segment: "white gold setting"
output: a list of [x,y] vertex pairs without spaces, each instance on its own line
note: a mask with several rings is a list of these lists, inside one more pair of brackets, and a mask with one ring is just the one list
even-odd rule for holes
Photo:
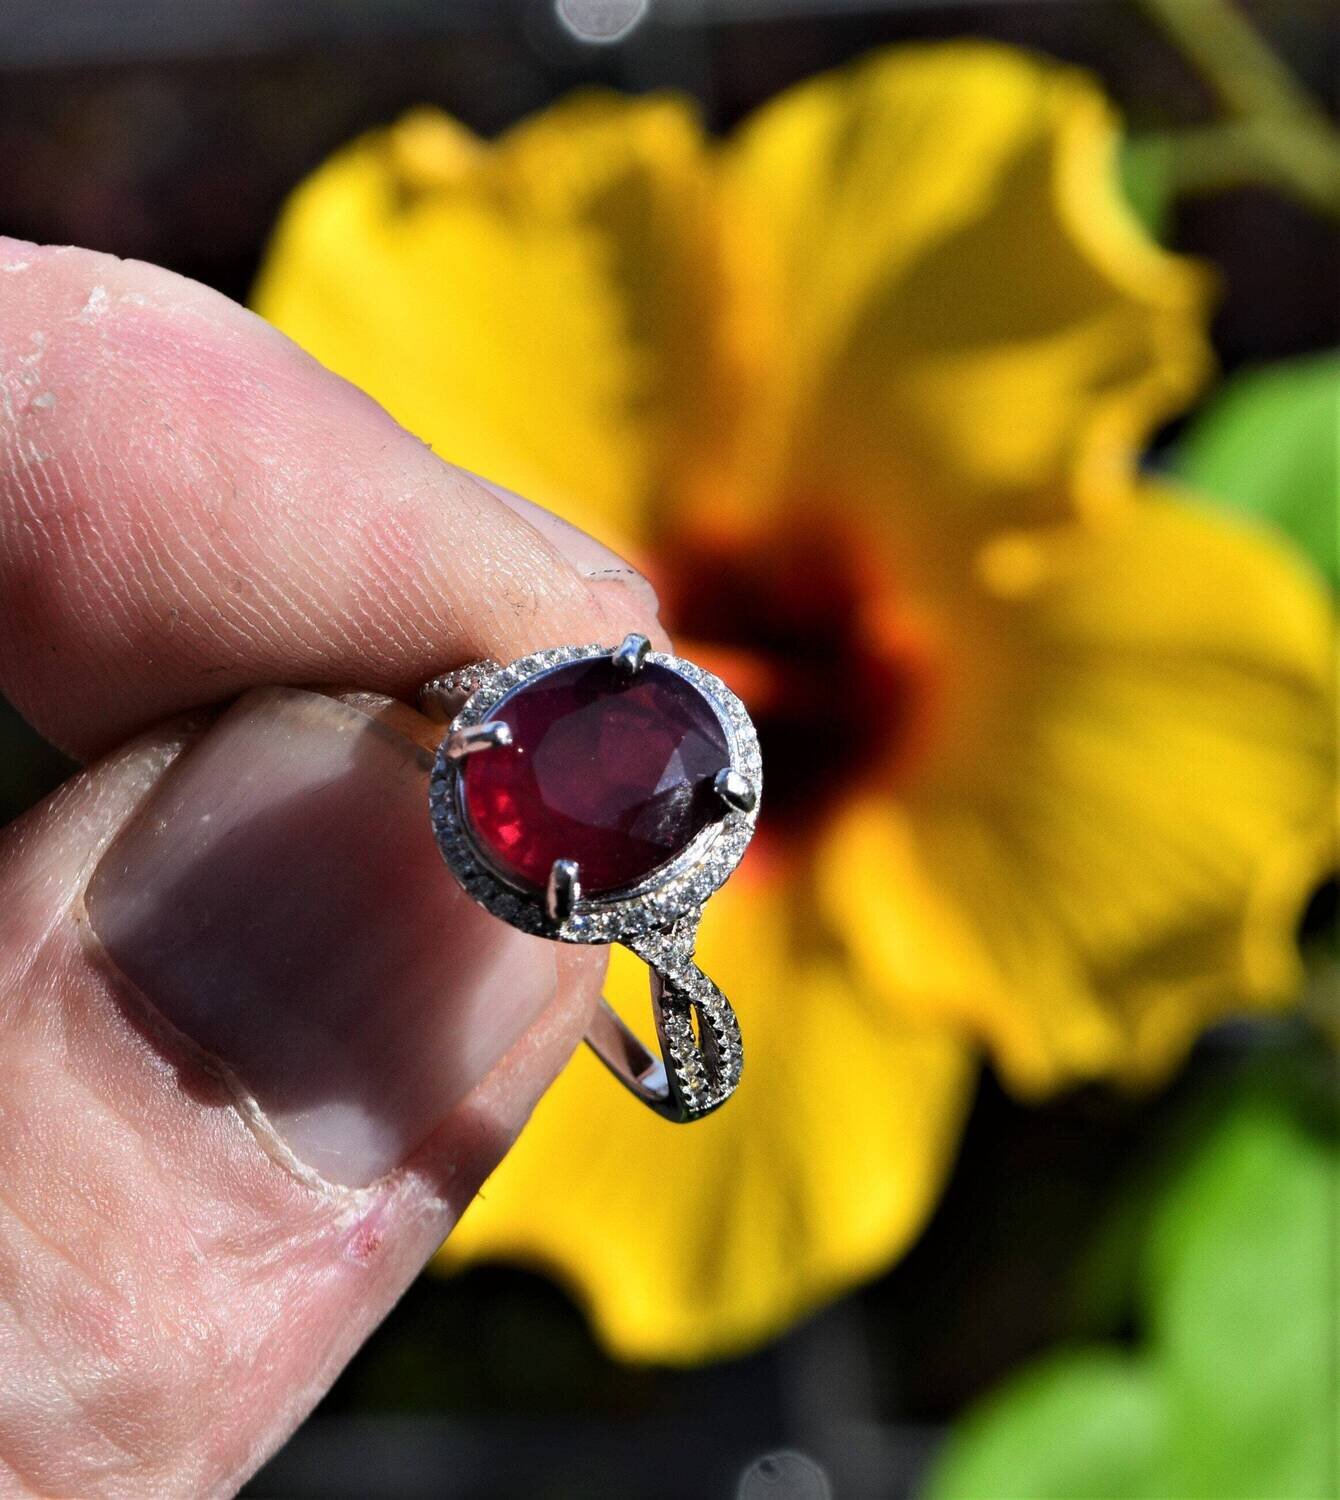
[[[465,890],[491,913],[523,931],[567,943],[624,943],[651,967],[653,1009],[663,1060],[655,1059],[605,1005],[587,1040],[623,1083],[660,1114],[677,1121],[695,1119],[722,1104],[739,1082],[742,1058],[738,1027],[728,1001],[691,960],[703,904],[739,864],[758,818],[762,771],[757,735],[743,704],[719,678],[681,657],[649,650],[644,637],[631,636],[619,645],[565,646],[534,652],[503,666],[491,661],[468,665],[430,680],[420,692],[420,703],[441,720],[455,709],[431,772],[429,794],[432,828],[444,859]],[[587,899],[582,895],[579,870],[570,860],[556,860],[545,891],[522,888],[497,869],[474,839],[461,799],[464,758],[504,742],[492,733],[491,714],[511,692],[561,667],[596,656],[609,656],[621,673],[634,674],[649,662],[679,675],[708,703],[722,726],[730,764],[713,782],[722,810],[679,854],[632,886]]]

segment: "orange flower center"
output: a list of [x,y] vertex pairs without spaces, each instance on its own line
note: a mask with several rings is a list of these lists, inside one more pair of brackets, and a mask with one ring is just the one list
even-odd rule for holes
[[760,735],[765,782],[761,829],[792,838],[817,830],[835,801],[868,783],[897,784],[921,756],[930,724],[936,674],[929,638],[875,547],[825,514],[824,506],[808,506],[804,517],[768,535],[697,528],[670,541],[651,570],[662,602],[662,616],[684,654],[717,673],[746,702]]

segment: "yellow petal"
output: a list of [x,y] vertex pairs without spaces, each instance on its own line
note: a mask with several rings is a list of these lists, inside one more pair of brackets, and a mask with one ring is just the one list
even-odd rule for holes
[[[583,1048],[539,1107],[517,1146],[471,1206],[443,1252],[447,1261],[502,1257],[553,1272],[588,1306],[596,1331],[610,1349],[625,1358],[680,1363],[739,1350],[781,1329],[789,1320],[890,1263],[916,1234],[936,1200],[957,1141],[973,1070],[965,1049],[941,1033],[894,1020],[829,956],[804,950],[788,920],[788,892],[760,885],[747,867],[708,904],[698,958],[736,1005],[743,1029],[746,1063],[742,1084],[725,1109],[688,1127],[670,1126],[630,1098]],[[618,949],[608,992],[623,1014],[639,1024],[648,1009],[646,970]]]
[[1182,405],[1206,372],[1208,356],[1201,326],[1207,281],[1201,272],[1150,243],[1124,206],[1115,181],[1116,122],[1097,88],[1085,75],[1000,46],[958,44],[890,50],[792,89],[752,117],[728,149],[726,192],[752,232],[754,274],[769,284],[778,322],[773,387],[750,411],[753,437],[743,450],[758,484],[776,493],[875,496],[901,528],[963,525],[976,518],[1020,524],[1062,516],[1076,503],[1103,510],[1125,493],[1136,444],[1158,418]]
[[[904,1014],[943,1019],[986,1040],[1013,1086],[1030,1093],[1105,1074],[1140,1082],[1166,1074],[1206,1022],[1245,1007],[1286,1003],[1297,991],[1294,923],[1333,843],[1335,780],[1334,623],[1318,582],[1264,533],[1172,500],[1153,498],[1112,524],[1002,539],[985,553],[982,573],[997,590],[996,643],[1005,661],[989,752],[961,762],[952,776],[911,787],[899,805],[853,807],[833,832],[820,863],[826,905],[871,979]],[[850,867],[886,869],[886,883],[853,886],[843,872]]]
[[725,323],[705,143],[691,107],[679,99],[587,92],[572,97],[487,146],[435,111],[419,111],[394,128],[366,136],[332,158],[294,193],[282,217],[253,298],[259,311],[329,366],[365,389],[444,456],[519,491],[615,541],[639,537],[668,462],[682,468],[709,451],[730,410],[731,377],[719,334]]

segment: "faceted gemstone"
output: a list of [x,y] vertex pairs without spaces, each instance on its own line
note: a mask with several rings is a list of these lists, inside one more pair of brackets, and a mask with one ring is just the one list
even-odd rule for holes
[[463,805],[474,839],[492,863],[512,879],[532,888],[543,888],[556,858],[577,861],[583,895],[596,895],[631,886],[682,851],[723,809],[711,785],[716,774],[730,763],[725,733],[711,705],[689,682],[664,666],[648,663],[629,676],[603,656],[563,665],[510,692],[487,717],[511,727],[512,744],[472,753],[462,764]]

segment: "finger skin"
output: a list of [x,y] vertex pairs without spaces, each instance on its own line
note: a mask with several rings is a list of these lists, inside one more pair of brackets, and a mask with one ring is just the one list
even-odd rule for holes
[[182,1038],[167,1034],[101,957],[79,897],[100,854],[181,748],[182,736],[150,735],[82,775],[0,839],[0,1415],[0,1494],[139,1497],[229,1494],[285,1438],[444,1236],[581,1035],[594,996],[588,955],[561,976],[555,1003],[404,1167],[368,1190],[339,1189],[299,1169]]
[[155,267],[82,250],[44,248],[0,240],[0,602],[7,626],[0,638],[0,688],[46,736],[81,758],[99,753],[168,715],[267,682],[353,683],[403,696],[444,667],[489,654],[504,660],[545,645],[620,638],[632,628],[659,637],[644,595],[582,576],[539,531],[474,477],[443,462],[363,394],[326,370],[261,320],[216,293]]

